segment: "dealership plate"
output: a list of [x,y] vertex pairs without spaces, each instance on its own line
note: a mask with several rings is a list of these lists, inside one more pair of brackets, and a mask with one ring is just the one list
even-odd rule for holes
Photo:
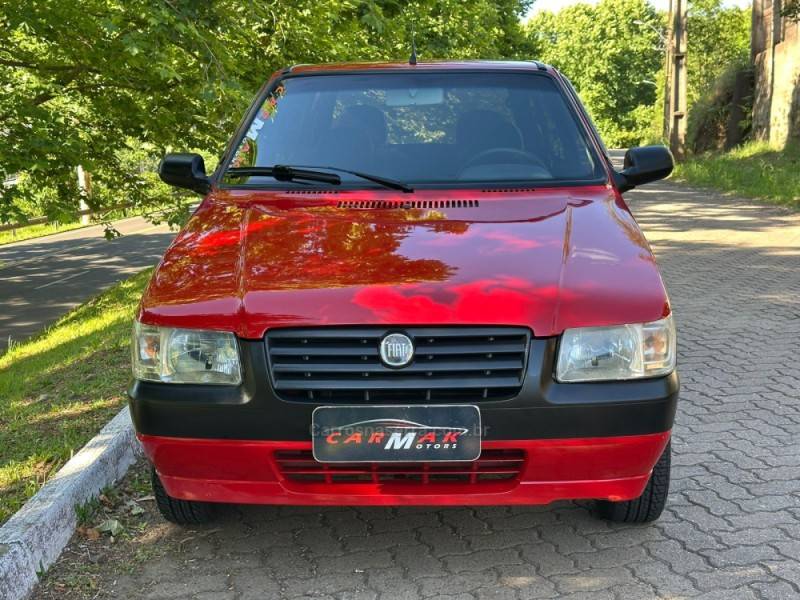
[[315,409],[312,418],[313,457],[320,462],[400,462],[473,461],[479,457],[481,449],[481,419],[478,407],[470,405],[416,405],[412,406],[323,406]]

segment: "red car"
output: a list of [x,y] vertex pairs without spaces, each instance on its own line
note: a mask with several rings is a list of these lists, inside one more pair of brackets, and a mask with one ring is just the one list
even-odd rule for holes
[[539,504],[566,499],[595,499],[601,517],[637,523],[657,519],[666,502],[670,471],[670,435],[679,391],[675,331],[668,297],[649,246],[621,196],[627,189],[668,176],[674,164],[663,146],[629,149],[623,171],[615,171],[585,109],[567,79],[553,68],[534,61],[298,66],[277,72],[261,90],[211,176],[197,154],[170,154],[163,159],[159,176],[168,183],[204,194],[202,203],[165,254],[142,299],[133,334],[133,382],[128,395],[135,428],[153,467],[153,483],[159,508],[168,520],[184,524],[208,520],[216,503],[316,505],[482,505]]

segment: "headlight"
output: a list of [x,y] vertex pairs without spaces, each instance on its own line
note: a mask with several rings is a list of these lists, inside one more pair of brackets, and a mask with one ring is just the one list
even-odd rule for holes
[[676,362],[676,335],[672,315],[661,320],[649,323],[607,327],[578,328],[565,330],[561,340],[556,367],[556,379],[560,382],[572,382],[614,380],[624,380],[667,375],[674,370]]
[[238,348],[235,336],[228,332],[182,329],[152,326],[135,322],[133,331],[132,350],[133,376],[137,379],[169,383],[198,384],[214,384],[237,385],[241,383],[241,372]]

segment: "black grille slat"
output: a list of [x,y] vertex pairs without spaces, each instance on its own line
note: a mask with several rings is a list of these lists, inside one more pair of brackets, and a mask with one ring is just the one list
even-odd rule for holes
[[526,329],[507,327],[492,327],[477,326],[456,328],[448,327],[381,328],[369,327],[331,327],[309,328],[282,328],[270,330],[269,335],[270,340],[287,340],[291,341],[303,338],[311,340],[330,339],[379,338],[391,331],[401,331],[408,332],[412,330],[415,337],[422,339],[426,337],[441,338],[447,338],[493,336],[493,337],[504,336],[522,338],[527,338],[528,334]]
[[[411,379],[400,376],[389,378],[354,378],[349,380],[320,378],[281,379],[275,382],[275,389],[280,390],[304,390],[321,391],[331,389],[344,384],[349,390],[391,390],[397,388],[399,383],[403,386],[421,389],[451,389],[454,385],[453,381],[449,379],[444,380],[424,378],[415,378]],[[458,385],[467,388],[507,388],[515,386],[519,383],[518,379],[513,377],[488,377],[484,378],[464,378]]]
[[[273,388],[282,399],[296,401],[356,403],[398,402],[404,403],[480,401],[506,399],[516,396],[521,388],[527,362],[530,331],[524,328],[506,327],[420,327],[398,328],[370,327],[277,328],[268,332],[266,340]],[[405,368],[389,368],[380,361],[379,342],[388,333],[397,331],[410,335],[415,347],[415,359]]]
[[302,328],[290,329],[274,329],[269,332],[269,336],[270,340],[284,340],[293,341],[301,339],[307,339],[316,341],[326,339],[343,339],[374,338],[377,334],[375,329],[371,328],[320,328],[316,329]]
[[303,356],[307,355],[322,356],[335,356],[339,355],[350,356],[359,356],[361,355],[379,357],[379,352],[375,344],[363,347],[355,346],[351,347],[343,346],[312,346],[314,345],[291,347],[280,346],[270,350],[273,356]]
[[433,345],[420,345],[415,347],[416,354],[445,355],[482,354],[514,353],[520,351],[520,344],[494,344],[484,343],[478,344],[461,346],[452,344],[439,346]]
[[[292,346],[277,346],[271,349],[272,354],[276,356],[331,355],[354,355],[379,356],[376,338],[372,344],[348,346],[340,345],[317,345],[313,344]],[[415,347],[415,352],[419,355],[469,355],[515,353],[520,353],[520,344],[488,344],[484,343],[467,346],[449,345],[444,346],[426,345],[419,345]]]
[[[400,370],[392,371],[396,374],[407,373],[446,372],[450,371],[465,372],[477,370],[505,371],[512,370],[518,371],[524,367],[521,360],[510,361],[506,360],[500,361],[481,360],[483,361],[439,362],[428,361],[423,359],[422,361],[412,364]],[[275,363],[272,370],[277,373],[302,373],[306,372],[319,373],[351,373],[356,372],[383,373],[388,374],[386,367],[377,362],[366,362],[360,365],[356,363],[315,363],[306,362],[302,363],[288,364]]]

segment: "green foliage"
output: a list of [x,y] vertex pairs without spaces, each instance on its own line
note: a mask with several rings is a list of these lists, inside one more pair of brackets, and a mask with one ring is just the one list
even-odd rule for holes
[[258,87],[277,69],[293,63],[356,60],[407,59],[410,49],[410,33],[413,25],[421,58],[517,57],[530,50],[518,22],[531,0],[279,0],[264,2],[172,0],[39,0],[35,2],[5,2],[0,5],[0,174],[24,173],[31,185],[0,188],[0,223],[19,221],[39,213],[68,222],[80,202],[74,169],[79,165],[94,176],[90,207],[100,210],[123,203],[143,208],[173,206],[176,215],[184,197],[156,183],[152,173],[160,156],[173,149],[198,150],[216,157]]
[[746,63],[749,59],[750,47],[751,9],[726,6],[722,0],[692,0],[689,4],[689,11],[687,17],[687,34],[689,39],[687,61],[688,76],[687,83],[687,95],[689,106],[693,105],[701,96],[713,88],[718,78],[732,65]]
[[777,150],[762,142],[751,142],[726,153],[708,153],[696,156],[685,162],[678,165],[674,175],[676,179],[695,185],[710,188],[798,208],[800,208],[800,145],[791,145],[782,150]]
[[[718,127],[725,115],[729,113],[730,107],[725,108],[717,107],[720,100],[718,89],[728,83],[725,73],[736,69],[749,62],[751,15],[750,9],[727,5],[723,0],[693,0],[688,4],[687,25],[688,48],[687,59],[687,98],[689,109],[689,138],[702,127],[698,124],[710,120],[718,125],[708,127]],[[662,68],[657,77],[657,96],[654,106],[651,139],[662,138],[665,76]]]
[[740,102],[741,113],[746,116],[739,126],[739,135],[745,136],[749,131],[752,122],[753,94],[753,70],[747,61],[732,62],[722,73],[710,88],[694,102],[689,113],[687,132],[687,146],[691,152],[699,153],[710,150],[720,150],[726,147],[728,140],[728,125],[733,107],[734,97],[737,80],[744,78],[748,83]]
[[0,231],[0,246],[7,244],[64,232],[83,227],[79,220],[71,223],[62,223],[56,222],[37,224],[4,231]]
[[[694,0],[690,5],[687,21],[687,32],[689,39],[687,97],[689,109],[687,129],[687,148],[695,152],[722,148],[726,143],[726,127],[731,110],[737,73],[746,72],[749,68],[751,9],[724,6],[722,0]],[[745,116],[752,113],[752,95],[748,93],[742,106]],[[749,129],[750,119],[746,118],[740,127],[745,130]]]
[[565,8],[557,13],[544,11],[536,14],[526,25],[531,44],[539,48],[539,58],[557,67],[570,79],[586,105],[607,144],[613,146],[627,146],[635,144],[648,134],[651,118],[651,108],[656,97],[655,78],[663,60],[659,32],[662,27],[661,20],[651,5],[644,0],[601,0],[597,5],[579,4]]
[[[563,9],[557,13],[543,12],[537,14],[526,25],[531,44],[539,49],[539,57],[561,69],[574,84],[608,145],[622,146],[659,141],[662,134],[665,78],[663,72],[667,14],[657,12],[644,0],[601,0],[597,5],[579,4]],[[729,65],[740,63],[749,56],[750,10],[724,6],[722,0],[692,0],[689,5],[688,22],[688,101],[690,107],[713,92],[714,82]]]
[[78,526],[86,526],[90,525],[95,516],[99,511],[101,507],[100,501],[97,497],[93,497],[82,504],[75,505],[75,512]]

